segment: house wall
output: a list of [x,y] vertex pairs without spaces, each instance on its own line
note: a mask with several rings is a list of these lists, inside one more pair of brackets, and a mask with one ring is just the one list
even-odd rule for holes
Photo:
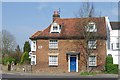
[[[83,43],[83,40],[59,40],[58,43],[58,49],[56,50],[50,50],[49,47],[49,40],[45,40],[39,39],[41,40],[37,40],[36,45],[37,43],[37,48],[36,52],[33,53],[36,54],[36,61],[37,59],[36,63],[37,63],[34,67],[33,65],[33,70],[37,72],[56,72],[57,69],[57,72],[68,72],[68,60],[66,54],[67,52],[74,51],[80,52],[78,63],[78,70],[79,72],[85,70],[85,66],[83,62],[85,61],[83,56],[85,52],[83,46],[82,47]],[[97,54],[97,64],[98,66],[93,69],[96,70],[103,70],[104,68],[105,63],[106,51],[106,40],[98,40],[97,43],[97,49],[95,50],[93,50],[93,52],[96,56]],[[56,67],[49,67],[49,55],[51,55],[54,54],[58,55],[58,66]]]
[[[110,46],[110,50],[108,47],[107,51],[107,55],[110,54],[112,55],[113,59],[113,64],[118,64],[120,57],[120,50],[113,50],[112,45],[112,43],[120,43],[120,32],[119,34],[120,30],[110,30],[110,41],[109,42]],[[120,70],[120,67],[119,68]]]

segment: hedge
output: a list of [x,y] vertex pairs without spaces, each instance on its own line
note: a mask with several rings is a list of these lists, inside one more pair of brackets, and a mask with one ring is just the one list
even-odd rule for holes
[[119,74],[118,73],[118,65],[116,64],[108,64],[107,63],[106,68],[107,73]]
[[113,74],[118,74],[118,64],[113,64],[113,60],[112,56],[107,56],[106,59],[105,71],[108,73]]
[[106,64],[113,64],[113,57],[111,56],[107,56],[106,59]]

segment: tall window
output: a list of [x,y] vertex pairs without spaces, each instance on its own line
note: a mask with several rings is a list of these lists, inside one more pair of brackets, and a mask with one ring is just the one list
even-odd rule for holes
[[36,65],[36,55],[31,55],[31,65]]
[[36,51],[36,41],[32,41],[31,44],[31,51]]
[[119,50],[120,48],[120,44],[118,43],[116,43],[116,46]]
[[52,66],[57,66],[58,64],[58,56],[49,56],[49,65]]
[[90,40],[89,42],[88,40],[88,48],[91,49],[96,49],[96,42],[98,41],[94,40]]
[[96,60],[96,56],[90,56],[89,59],[89,66],[96,66],[97,65]]
[[97,32],[97,29],[95,23],[91,22],[86,26],[86,31],[89,32]]
[[57,49],[58,47],[58,40],[50,40],[49,43],[49,48],[52,49]]

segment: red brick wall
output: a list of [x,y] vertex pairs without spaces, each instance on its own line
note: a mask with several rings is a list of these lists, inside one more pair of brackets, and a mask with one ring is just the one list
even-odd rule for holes
[[[83,62],[84,60],[83,56],[81,55],[84,54],[84,50],[82,44],[83,46],[82,40],[59,40],[58,43],[58,49],[56,50],[50,50],[49,47],[49,40],[37,40],[37,51],[33,54],[36,54],[37,60],[37,65],[35,66],[33,66],[33,70],[37,72],[55,72],[53,71],[57,72],[55,71],[60,72],[68,72],[68,63],[66,55],[67,52],[73,51],[77,51],[78,52],[79,50],[80,54],[79,57],[80,57],[78,61],[78,70],[79,72],[85,70],[85,66]],[[92,52],[98,56],[97,58],[97,62],[98,66],[94,69],[96,70],[100,70],[104,69],[105,60],[106,54],[106,41],[104,40],[98,40],[97,43],[97,49]],[[49,55],[47,55],[51,53],[59,53],[58,56],[58,66],[56,67],[49,67]],[[38,50],[38,46],[42,46],[42,48],[39,48]]]

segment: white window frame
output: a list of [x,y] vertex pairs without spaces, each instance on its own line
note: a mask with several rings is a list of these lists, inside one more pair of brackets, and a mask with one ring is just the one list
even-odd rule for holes
[[[50,33],[60,33],[61,29],[60,31],[60,27],[58,23],[54,22],[53,23],[51,26]],[[58,28],[54,30],[54,27],[56,27]]]
[[[115,43],[110,44],[112,45],[112,50],[119,50],[120,48],[120,43]],[[119,45],[119,47],[118,49],[117,44]]]
[[[96,56],[89,56],[89,62],[89,67],[96,66],[97,66],[97,57]],[[90,58],[93,58],[94,57],[94,60],[91,60]]]
[[31,42],[31,51],[36,51],[36,41],[34,40],[32,41]]
[[49,49],[58,49],[58,40],[54,39],[50,39],[52,40],[49,40]]
[[[95,23],[94,22],[90,22],[86,27],[86,31],[89,32],[97,32],[97,28]],[[91,25],[93,28],[92,30],[90,27]]]
[[33,52],[31,50],[29,53],[29,58],[31,58],[33,54]]
[[49,66],[58,66],[58,56],[56,55],[50,55],[49,58]]
[[96,49],[97,47],[97,40],[89,40],[88,43],[88,48],[91,49]]
[[[32,65],[36,65],[36,55],[31,55],[31,65]],[[33,63],[34,61],[34,64]]]

